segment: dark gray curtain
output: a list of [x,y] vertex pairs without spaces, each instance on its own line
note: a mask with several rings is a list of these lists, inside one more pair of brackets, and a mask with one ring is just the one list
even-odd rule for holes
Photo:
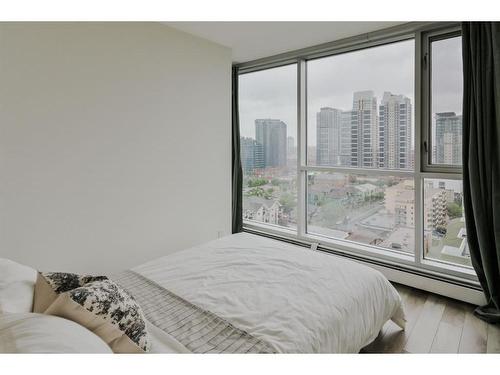
[[467,22],[462,24],[464,92],[463,105],[463,165],[464,203],[467,233],[472,262],[486,297],[487,305],[478,307],[475,311],[476,315],[491,323],[500,322],[500,22]]
[[242,231],[242,170],[240,152],[240,134],[239,119],[238,96],[238,68],[233,66],[232,73],[232,233],[237,233]]

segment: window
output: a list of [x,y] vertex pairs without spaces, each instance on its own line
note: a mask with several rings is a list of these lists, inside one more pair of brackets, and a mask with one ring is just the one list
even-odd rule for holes
[[307,201],[307,227],[308,233],[354,242],[376,246],[395,251],[413,254],[415,246],[414,230],[415,226],[414,199],[414,179],[404,178],[396,176],[374,176],[355,174],[310,172],[308,176]]
[[307,136],[308,142],[307,165],[336,166],[363,168],[402,169],[413,169],[413,138],[414,56],[414,40],[404,41],[313,60],[307,62]]
[[423,183],[424,198],[423,235],[423,258],[466,267],[471,267],[470,253],[467,245],[465,223],[463,213],[463,190],[461,177],[462,153],[462,106],[463,84],[461,38],[459,30],[444,32],[430,32],[424,36],[424,54],[426,61],[424,72],[423,95],[426,99],[423,106],[424,122],[423,143],[429,147],[424,147],[423,162],[423,170],[435,173],[433,178],[424,178]]
[[431,106],[431,140],[430,138],[432,164],[460,166],[462,162],[462,96],[463,88],[461,39],[460,35],[443,39],[431,40],[430,44],[431,78],[431,88],[430,92]]
[[463,192],[461,180],[439,179],[424,179],[424,222],[423,226],[424,234],[424,256],[429,259],[439,260],[445,262],[471,266],[470,254],[466,238],[465,220],[463,213]]
[[462,88],[461,40],[459,26],[438,24],[386,36],[382,33],[370,41],[354,39],[352,43],[343,42],[326,50],[298,52],[294,64],[271,68],[250,66],[247,73],[243,67],[240,77],[240,115],[244,177],[244,224],[246,228],[305,241],[318,242],[323,249],[338,249],[361,256],[421,269],[471,280],[477,279],[472,269],[467,244],[463,208],[463,193],[461,176]]
[[[307,166],[324,167],[324,173],[308,172],[307,199],[307,233],[315,234],[412,254],[415,247],[415,196],[413,174],[381,174],[372,171],[369,175],[355,172],[364,169],[383,171],[395,170],[412,171],[414,162],[413,123],[414,71],[414,39],[398,42],[307,61],[307,137],[308,141]],[[349,173],[342,173],[342,168],[356,169]]]
[[297,132],[297,99],[296,95],[297,75],[297,64],[240,75],[239,81],[240,135],[241,155],[243,174],[243,217],[245,221],[258,222],[272,226],[296,228],[297,206],[297,148],[296,144]]

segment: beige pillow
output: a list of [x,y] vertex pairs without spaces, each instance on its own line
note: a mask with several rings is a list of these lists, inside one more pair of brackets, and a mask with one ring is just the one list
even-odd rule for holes
[[35,292],[35,305],[46,314],[62,317],[78,323],[93,332],[107,343],[115,353],[143,353],[149,351],[150,347],[149,337],[146,327],[146,320],[140,307],[130,294],[121,288],[115,283],[105,277],[81,276],[72,274],[52,273],[44,273],[39,275]]

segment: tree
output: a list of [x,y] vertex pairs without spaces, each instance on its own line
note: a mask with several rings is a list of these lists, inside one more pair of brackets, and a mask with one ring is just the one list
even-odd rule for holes
[[253,179],[248,179],[248,187],[252,187],[251,188],[260,186],[264,185],[268,183],[268,180],[264,178],[257,178]]
[[279,202],[282,206],[283,207],[283,211],[288,214],[289,213],[294,209],[296,205],[295,198],[292,194],[288,193],[285,193],[281,195]]
[[260,187],[255,187],[251,189],[245,194],[248,196],[252,196],[263,197],[265,193],[264,189]]
[[269,199],[268,200],[273,198],[273,194],[274,190],[273,188],[268,188],[268,189],[264,191],[264,195],[263,195],[265,199]]
[[282,183],[279,179],[275,178],[274,177],[271,181],[271,184],[274,186],[278,186]]
[[462,216],[462,207],[456,203],[454,202],[449,202],[447,206],[447,211],[448,215],[451,219],[458,218]]

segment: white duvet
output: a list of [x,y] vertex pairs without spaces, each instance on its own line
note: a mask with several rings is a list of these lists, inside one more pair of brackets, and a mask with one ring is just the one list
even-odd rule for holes
[[[278,352],[291,353],[349,353],[357,352],[374,339],[385,322],[391,319],[403,328],[405,321],[401,298],[395,289],[380,272],[347,259],[314,251],[247,233],[239,233],[167,256],[132,269],[203,309],[209,310],[242,329],[272,345]],[[157,348],[169,338],[155,339]]]

